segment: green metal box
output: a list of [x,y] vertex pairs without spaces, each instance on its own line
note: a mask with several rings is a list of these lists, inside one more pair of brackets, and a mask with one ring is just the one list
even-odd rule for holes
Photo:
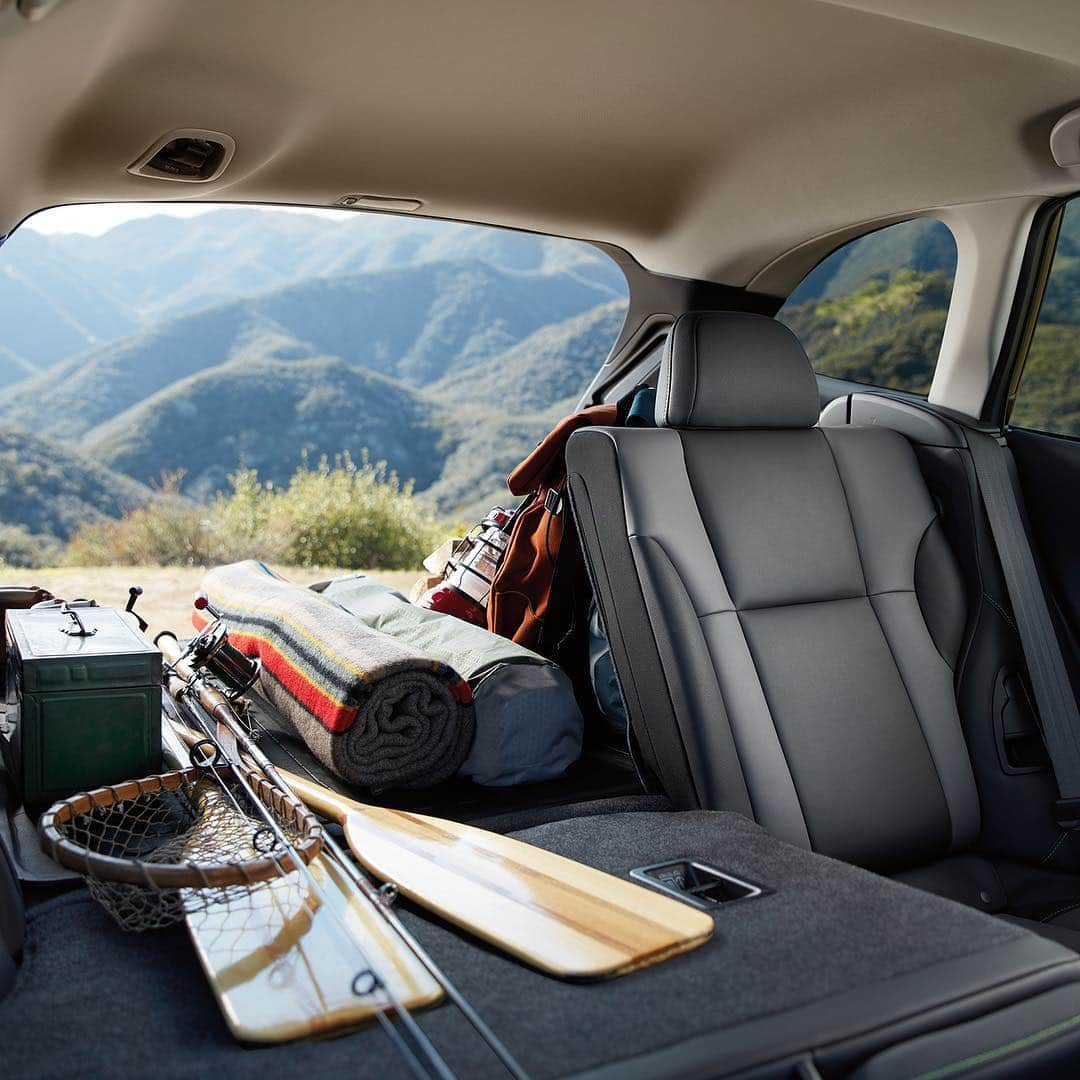
[[162,662],[160,652],[116,609],[73,604],[69,610],[51,606],[8,613],[8,749],[26,806],[35,810],[76,792],[160,771]]

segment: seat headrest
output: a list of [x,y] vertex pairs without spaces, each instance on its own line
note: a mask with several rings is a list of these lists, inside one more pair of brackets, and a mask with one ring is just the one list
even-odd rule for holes
[[738,312],[689,312],[677,318],[661,361],[656,407],[657,426],[679,428],[811,428],[817,421],[820,409],[817,383],[805,351],[790,329],[770,317]]

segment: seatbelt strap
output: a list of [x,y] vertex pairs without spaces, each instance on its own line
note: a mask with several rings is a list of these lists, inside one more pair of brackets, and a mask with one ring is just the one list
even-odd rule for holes
[[1043,733],[1061,797],[1057,806],[1059,824],[1068,827],[1080,825],[1080,713],[1024,525],[1022,512],[1010,467],[1012,457],[1002,438],[967,429],[966,434],[971,451],[977,480],[1000,559],[1042,725]]

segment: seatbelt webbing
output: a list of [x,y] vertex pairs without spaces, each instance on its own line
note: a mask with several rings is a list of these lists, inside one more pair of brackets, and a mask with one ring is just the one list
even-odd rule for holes
[[966,433],[978,482],[1001,563],[1043,729],[1043,733],[1062,800],[1080,799],[1080,714],[1026,532],[1011,472],[1009,451],[997,437],[968,429]]

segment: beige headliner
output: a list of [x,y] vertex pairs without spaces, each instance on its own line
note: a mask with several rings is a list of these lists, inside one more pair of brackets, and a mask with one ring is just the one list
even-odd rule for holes
[[[425,213],[595,239],[622,246],[651,270],[782,291],[822,243],[753,280],[783,253],[843,227],[927,208],[1013,196],[1065,192],[1080,187],[1080,170],[1059,170],[1047,152],[1050,125],[1080,100],[1080,4],[1073,0],[876,0],[836,4],[817,0],[458,0],[377,0],[68,0],[43,22],[29,25],[9,7],[0,13],[0,223],[9,228],[39,206],[85,200],[202,198],[328,204],[347,191],[421,198]],[[157,137],[178,126],[220,129],[236,138],[237,156],[221,182],[201,187],[130,177],[124,168]]]

